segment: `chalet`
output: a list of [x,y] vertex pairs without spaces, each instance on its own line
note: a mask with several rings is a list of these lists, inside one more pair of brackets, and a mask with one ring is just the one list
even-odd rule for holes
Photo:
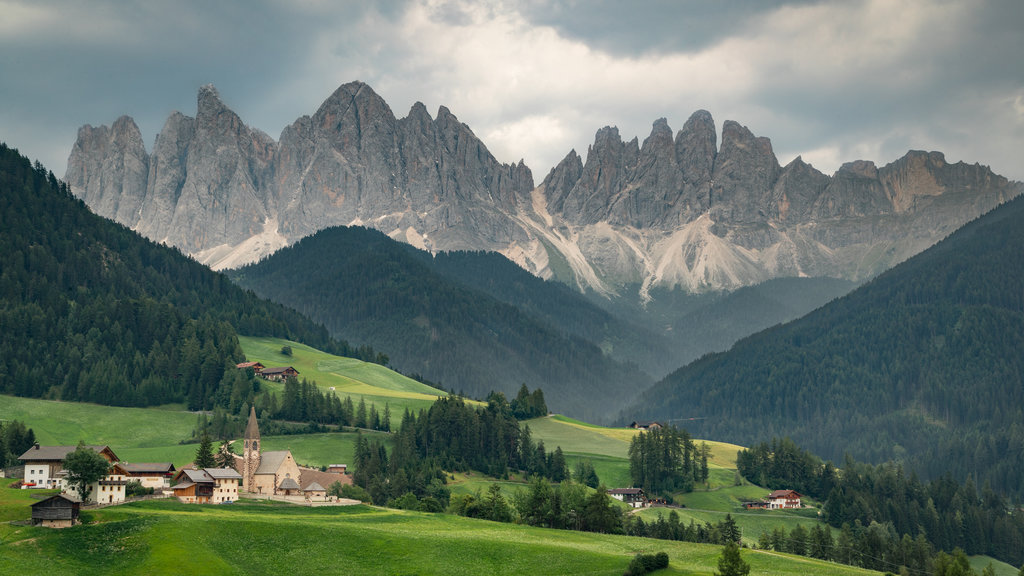
[[78,522],[81,502],[77,499],[63,494],[57,494],[31,505],[32,513],[32,525],[54,528],[70,527]]
[[797,509],[802,507],[801,502],[802,495],[793,490],[777,490],[769,494],[766,500],[768,509]]
[[160,490],[170,487],[170,479],[174,477],[176,470],[173,464],[169,462],[161,463],[120,463],[125,472],[129,481],[138,481],[145,488],[152,488],[155,490]]
[[[18,458],[25,464],[23,486],[31,488],[59,488],[61,478],[57,475],[63,470],[63,462],[67,455],[76,450],[78,446],[40,446],[37,442]],[[110,463],[118,462],[118,458],[108,446],[86,446],[101,455]]]
[[608,491],[608,495],[627,504],[633,508],[643,508],[646,504],[646,499],[642,488],[616,488]]
[[111,467],[107,475],[101,479],[89,485],[85,499],[81,497],[76,488],[67,481],[67,471],[63,470],[57,473],[61,491],[68,496],[81,500],[85,503],[108,504],[117,504],[125,501],[126,497],[127,473],[121,464],[115,463]]
[[262,363],[258,362],[244,362],[242,363],[236,364],[236,368],[244,370],[250,368],[252,368],[255,374],[260,374],[265,367]]
[[330,464],[327,468],[327,472],[337,474],[347,474],[347,464]]
[[286,367],[278,367],[264,368],[257,374],[267,380],[282,381],[290,377],[296,377],[300,374],[297,370],[290,366]]
[[630,428],[647,431],[648,430],[652,430],[659,429],[665,426],[661,423],[654,421],[634,421],[630,424]]
[[241,474],[231,468],[207,468],[202,470],[186,469],[181,470],[174,476],[175,483],[171,488],[176,498],[187,503],[216,503],[233,502],[238,499],[239,482],[242,478]]

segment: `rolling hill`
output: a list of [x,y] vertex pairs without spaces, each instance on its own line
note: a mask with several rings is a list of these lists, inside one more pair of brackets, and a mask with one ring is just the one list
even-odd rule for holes
[[[403,372],[419,374],[450,389],[481,398],[493,389],[512,396],[521,384],[543,388],[549,407],[576,416],[592,418],[611,415],[624,400],[653,381],[633,364],[624,364],[607,357],[599,346],[573,333],[588,332],[597,339],[611,338],[619,325],[626,335],[642,331],[628,327],[567,290],[537,282],[501,283],[499,274],[495,287],[483,290],[473,283],[458,281],[453,268],[463,268],[461,274],[472,273],[473,267],[501,268],[490,255],[452,254],[437,258],[394,241],[380,232],[356,227],[325,229],[275,253],[261,262],[229,273],[234,282],[272,300],[291,307],[326,325],[336,337],[371,342],[388,351],[391,364]],[[575,330],[562,330],[550,322],[568,323],[575,310],[581,310]],[[538,312],[530,314],[510,302]],[[489,292],[501,293],[500,300]],[[514,265],[506,262],[505,272]]]

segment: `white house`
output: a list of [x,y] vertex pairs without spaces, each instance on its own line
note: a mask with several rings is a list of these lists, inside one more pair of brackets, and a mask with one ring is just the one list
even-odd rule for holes
[[86,498],[82,499],[76,488],[70,485],[67,480],[67,471],[63,470],[58,473],[61,482],[60,487],[62,492],[72,498],[81,500],[86,503],[113,504],[123,502],[126,498],[126,487],[128,480],[128,474],[120,464],[113,464],[107,476],[89,485],[89,489]]
[[608,495],[629,505],[633,508],[643,508],[646,504],[646,498],[641,488],[617,488],[608,490]]
[[[63,462],[67,455],[76,450],[78,446],[40,446],[37,442],[18,458],[24,462],[25,468],[23,487],[52,489],[60,487],[60,478],[59,473],[63,471]],[[86,446],[102,455],[109,463],[117,462],[118,458],[108,446]]]
[[801,501],[802,495],[793,490],[777,490],[769,494],[766,500],[768,509],[797,509],[802,507]]

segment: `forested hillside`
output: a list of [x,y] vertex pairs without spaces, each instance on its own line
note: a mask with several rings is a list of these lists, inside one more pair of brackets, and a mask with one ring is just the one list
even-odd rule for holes
[[215,396],[241,372],[227,369],[243,359],[237,333],[285,337],[340,354],[376,357],[372,349],[354,350],[332,339],[326,330],[291,310],[260,299],[173,249],[146,240],[128,229],[91,213],[53,174],[0,143],[0,334],[0,393],[131,406],[140,406],[187,401],[190,409],[211,408]]
[[848,295],[799,320],[761,332],[737,343],[729,352],[709,355],[675,372],[653,387],[623,418],[661,418],[702,417],[700,435],[745,444],[770,436],[789,436],[816,453],[838,461],[845,452],[865,461],[900,460],[930,478],[949,472],[961,481],[971,475],[979,486],[987,485],[1002,493],[1024,496],[1024,289],[1024,200],[1015,200],[969,224],[939,244]]
[[[291,306],[327,326],[336,337],[372,342],[387,349],[393,366],[407,373],[417,373],[450,389],[481,397],[494,389],[512,395],[523,384],[543,388],[553,409],[591,418],[613,413],[630,395],[652,383],[636,366],[615,362],[603,354],[601,348],[573,333],[593,331],[599,337],[608,330],[601,323],[613,325],[610,317],[581,299],[569,300],[567,291],[550,287],[560,299],[544,304],[544,297],[522,297],[506,292],[517,285],[512,283],[496,291],[505,302],[454,278],[468,274],[486,275],[475,267],[495,267],[466,253],[435,258],[394,241],[379,232],[356,227],[325,229],[255,264],[230,273],[236,282],[270,299]],[[583,310],[578,326],[566,332],[551,324],[556,314],[565,321],[575,310]],[[451,271],[454,266],[464,268],[459,275]],[[507,302],[523,305],[533,315]],[[561,303],[562,312],[549,307]]]

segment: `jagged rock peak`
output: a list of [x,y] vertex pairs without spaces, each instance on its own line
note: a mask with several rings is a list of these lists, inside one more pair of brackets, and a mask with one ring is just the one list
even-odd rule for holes
[[844,175],[850,175],[865,178],[874,179],[878,179],[878,169],[873,161],[861,160],[843,163],[836,173],[836,176]]
[[221,99],[217,90],[213,84],[207,84],[199,88],[197,99],[197,117],[211,116],[227,109]]

